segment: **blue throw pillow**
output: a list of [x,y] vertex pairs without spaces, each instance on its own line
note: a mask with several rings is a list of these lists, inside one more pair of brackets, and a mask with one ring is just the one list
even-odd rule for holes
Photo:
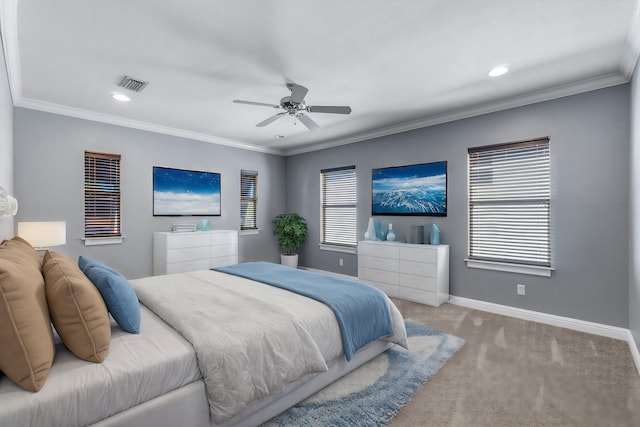
[[80,256],[78,263],[80,268],[96,287],[99,291],[109,311],[117,323],[126,331],[131,333],[138,334],[140,330],[140,309],[137,296],[130,284],[119,272],[97,261]]

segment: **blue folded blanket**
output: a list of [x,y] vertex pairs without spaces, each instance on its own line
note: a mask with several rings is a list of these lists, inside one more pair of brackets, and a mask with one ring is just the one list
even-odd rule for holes
[[315,273],[266,262],[247,262],[226,267],[216,268],[214,270],[250,279],[288,290],[324,303],[333,310],[338,321],[342,336],[343,349],[346,359],[350,360],[358,350],[367,344],[381,337],[393,335],[393,328],[390,311],[385,295],[374,287],[354,280]]

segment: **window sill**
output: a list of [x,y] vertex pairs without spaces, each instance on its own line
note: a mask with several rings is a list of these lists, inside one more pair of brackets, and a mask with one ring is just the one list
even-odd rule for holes
[[103,245],[118,244],[122,244],[124,240],[124,235],[119,237],[113,237],[91,238],[82,238],[85,246]]
[[551,274],[554,268],[550,267],[528,266],[530,265],[515,264],[498,262],[465,259],[468,268],[474,268],[498,271],[510,272],[538,276],[551,277]]
[[319,248],[322,250],[337,252],[353,254],[357,254],[357,247],[352,247],[336,245],[324,244],[318,244]]
[[248,230],[240,230],[239,233],[240,236],[249,235],[258,235],[259,233],[259,229],[252,229]]

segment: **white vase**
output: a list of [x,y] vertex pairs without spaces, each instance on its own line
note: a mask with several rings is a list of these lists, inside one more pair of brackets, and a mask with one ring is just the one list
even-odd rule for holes
[[297,268],[298,264],[298,254],[289,255],[281,254],[281,264],[292,268]]
[[388,228],[388,232],[386,238],[387,241],[395,241],[396,239],[396,234],[394,230],[393,229],[393,225],[391,224],[389,224]]
[[377,240],[376,232],[373,218],[371,217],[370,217],[367,230],[365,233],[365,240]]

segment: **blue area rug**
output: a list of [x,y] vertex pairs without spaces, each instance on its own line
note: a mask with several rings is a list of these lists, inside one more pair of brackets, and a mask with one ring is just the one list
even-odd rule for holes
[[416,390],[429,380],[464,343],[462,339],[411,321],[406,321],[410,352],[395,346],[361,367],[283,413],[262,425],[262,427],[307,426],[319,427],[330,426],[385,426],[412,397]]

